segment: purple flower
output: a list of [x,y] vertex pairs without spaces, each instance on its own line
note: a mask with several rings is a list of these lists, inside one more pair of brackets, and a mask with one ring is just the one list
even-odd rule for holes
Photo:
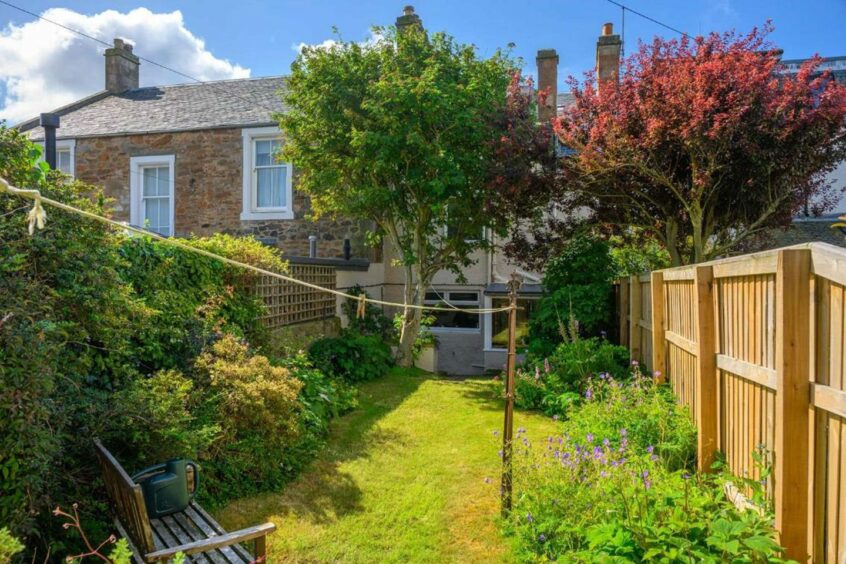
[[641,474],[641,476],[643,479],[647,479],[649,476],[649,471],[647,470],[643,470]]
[[646,450],[647,450],[647,453],[652,454],[654,451],[654,446],[650,445],[649,445]]
[[645,479],[644,482],[644,486],[647,490],[651,488],[651,480],[647,479]]
[[591,390],[589,389],[584,394],[586,399],[591,400],[593,396],[593,394]]
[[662,373],[658,370],[657,370],[653,372],[653,376],[656,378],[660,378]]
[[546,541],[546,537],[545,535],[541,533],[538,537],[538,538],[540,542],[544,542]]
[[498,434],[498,431],[494,430],[493,432],[493,436],[498,436],[499,432]]
[[608,438],[604,438],[606,439],[603,439],[603,444],[606,448],[610,446],[610,441]]
[[504,450],[499,450],[498,453],[499,457],[502,458],[504,454],[503,451]]
[[535,520],[530,512],[527,512],[526,516],[526,520],[531,523],[532,522]]
[[586,441],[589,443],[592,443],[594,439],[594,435],[592,433],[588,433],[586,437]]
[[623,437],[627,437],[627,429],[625,428],[621,428],[620,431],[620,435]]
[[688,480],[690,479],[690,475],[687,473],[683,473],[682,475],[682,479],[684,480]]
[[631,362],[632,366],[639,366],[639,362],[636,360],[632,360]]
[[605,372],[603,372],[599,374],[599,376],[601,380],[605,380],[606,376],[607,376]]
[[602,471],[600,474],[600,477],[603,478],[607,477],[608,475],[606,471]]

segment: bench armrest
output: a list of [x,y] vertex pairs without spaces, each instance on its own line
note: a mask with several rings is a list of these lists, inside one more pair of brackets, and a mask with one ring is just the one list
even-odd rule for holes
[[153,562],[167,559],[173,557],[176,553],[181,552],[187,555],[206,552],[219,548],[265,536],[274,531],[277,527],[272,523],[264,523],[264,524],[239,530],[234,532],[212,537],[206,539],[152,552],[145,555],[146,560]]

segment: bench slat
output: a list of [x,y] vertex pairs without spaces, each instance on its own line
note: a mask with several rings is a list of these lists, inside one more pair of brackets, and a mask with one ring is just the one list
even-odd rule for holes
[[[186,530],[193,541],[205,540],[217,536],[216,534],[209,535],[199,528],[198,524],[188,518],[185,513],[177,513],[172,516],[183,529]],[[220,548],[206,553],[207,558],[216,564],[232,564],[228,556],[220,552]],[[239,559],[231,550],[230,552],[235,559],[235,564],[241,564]]]
[[[193,511],[201,518],[194,520],[198,522],[201,520],[205,522],[208,526],[219,534],[222,535],[227,533],[223,527],[207,512],[200,506],[194,502],[191,502],[188,509],[185,511]],[[231,546],[243,560],[249,563],[253,561],[253,557],[241,544],[237,544]]]
[[[184,512],[185,517],[189,519],[202,531],[206,538],[209,538],[226,533],[219,528],[216,529],[209,523],[195,510],[193,502]],[[251,558],[249,554],[243,554],[237,550],[241,545],[236,545],[231,547],[224,547],[218,550],[227,558],[228,562],[232,564],[241,564],[250,562]]]
[[[184,529],[175,519],[175,514],[163,517],[159,519],[176,538],[178,542],[169,546],[168,548],[185,544],[189,544],[198,540],[203,540],[198,538]],[[208,553],[204,552],[197,554],[190,558],[186,558],[187,561],[199,564],[220,564],[219,562],[212,559]]]

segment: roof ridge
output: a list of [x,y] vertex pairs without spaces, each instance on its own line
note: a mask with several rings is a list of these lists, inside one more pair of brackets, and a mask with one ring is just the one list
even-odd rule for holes
[[175,88],[180,87],[197,87],[207,85],[242,82],[260,81],[276,79],[286,79],[289,75],[273,75],[271,76],[238,78],[203,81],[187,82],[162,85],[154,85],[135,88],[127,90],[118,94],[126,92],[135,92],[150,89]]

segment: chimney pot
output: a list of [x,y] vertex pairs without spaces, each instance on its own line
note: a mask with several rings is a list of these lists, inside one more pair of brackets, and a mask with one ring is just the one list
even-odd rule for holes
[[538,81],[537,85],[538,91],[549,91],[543,103],[538,105],[538,119],[540,123],[547,123],[557,115],[557,95],[558,69],[559,57],[555,49],[542,49],[537,52],[536,60]]
[[619,71],[622,42],[620,35],[613,33],[613,24],[607,23],[602,26],[602,35],[597,39],[596,56],[596,69],[598,86],[601,92],[604,84],[617,82],[619,77]]
[[403,9],[403,15],[397,17],[395,25],[398,30],[402,30],[411,26],[417,26],[422,28],[422,21],[419,15],[416,14],[413,5],[406,5]]
[[114,38],[112,47],[105,50],[105,84],[106,90],[116,93],[139,87],[139,71],[140,61],[138,57],[134,55],[132,45],[119,38]]

